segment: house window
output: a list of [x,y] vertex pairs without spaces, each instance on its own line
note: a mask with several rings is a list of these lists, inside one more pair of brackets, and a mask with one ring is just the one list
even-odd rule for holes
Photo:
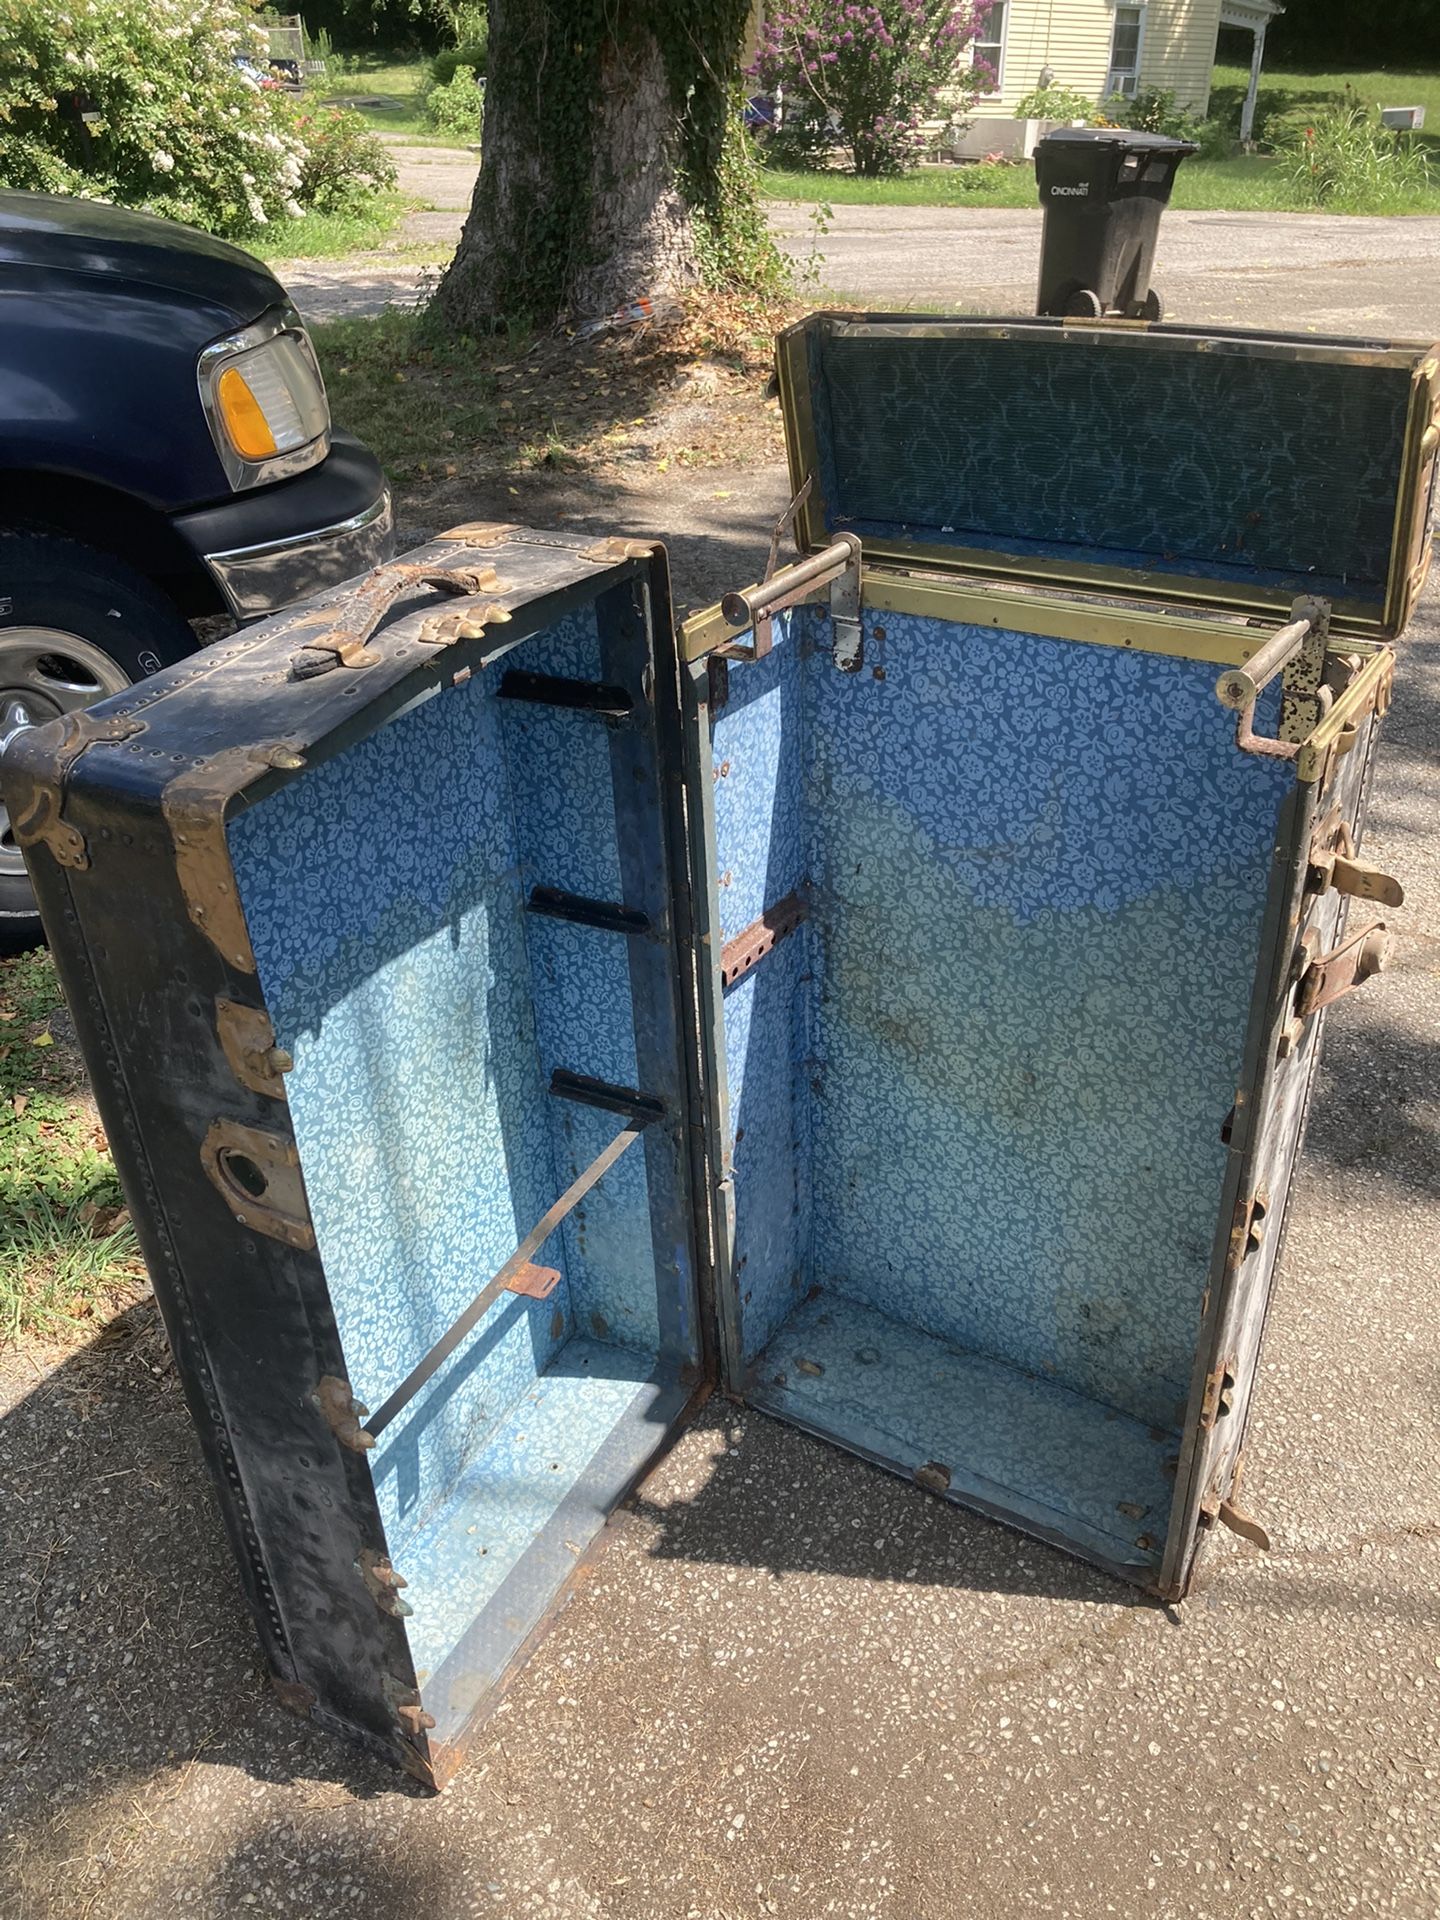
[[1144,5],[1117,5],[1114,10],[1110,65],[1106,91],[1107,97],[1117,95],[1134,98],[1138,85],[1143,34]]
[[972,49],[972,65],[987,67],[992,77],[984,90],[988,97],[998,96],[1003,90],[1004,42],[1008,11],[1008,0],[994,0],[979,13]]

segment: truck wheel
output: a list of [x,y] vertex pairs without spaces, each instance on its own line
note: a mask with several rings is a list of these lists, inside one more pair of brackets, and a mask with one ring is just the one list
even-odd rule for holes
[[[172,603],[142,576],[113,558],[71,539],[26,531],[0,532],[0,753],[18,732],[103,699],[195,650],[195,635]],[[39,943],[42,933],[22,855],[0,799],[0,952],[19,952]]]

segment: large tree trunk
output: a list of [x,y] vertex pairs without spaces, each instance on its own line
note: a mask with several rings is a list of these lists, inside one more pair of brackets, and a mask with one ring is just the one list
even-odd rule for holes
[[729,87],[737,75],[748,0],[718,0],[701,9],[691,0],[490,0],[490,59],[480,176],[459,248],[437,294],[438,313],[452,326],[475,331],[518,316],[540,324],[568,315],[600,315],[641,296],[682,286],[697,278],[693,208],[715,178]]

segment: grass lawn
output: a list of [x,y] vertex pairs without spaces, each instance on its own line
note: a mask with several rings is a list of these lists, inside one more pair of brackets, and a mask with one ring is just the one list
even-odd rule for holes
[[361,211],[341,214],[308,213],[299,220],[278,220],[244,242],[247,249],[268,261],[335,257],[379,248],[395,230],[406,211],[419,203],[394,191],[375,195]]
[[333,61],[322,92],[324,98],[375,103],[357,105],[355,110],[376,130],[406,136],[424,144],[468,150],[476,144],[473,140],[457,138],[438,131],[423,118],[419,92],[429,65],[423,57],[404,61],[387,52],[348,54]]
[[[927,167],[895,180],[863,180],[837,173],[792,173],[768,169],[761,177],[767,197],[809,203],[989,207],[1036,206],[1033,166],[1026,164],[1002,166]],[[1360,106],[1424,104],[1433,129],[1420,136],[1432,162],[1435,183],[1429,192],[1384,205],[1345,207],[1347,212],[1440,212],[1440,74],[1307,74],[1279,72],[1263,74],[1257,111],[1257,135],[1281,137],[1323,108],[1343,102],[1347,84]],[[1238,154],[1226,159],[1189,158],[1177,173],[1172,205],[1189,210],[1314,211],[1315,207],[1297,196],[1284,178],[1283,165],[1269,154]],[[1211,101],[1211,115],[1237,126],[1249,70],[1216,66]]]
[[123,1301],[134,1298],[144,1286],[144,1270],[99,1119],[85,1089],[83,1068],[73,1044],[49,953],[39,952],[0,961],[0,1345],[27,1335],[52,1340],[91,1331]]

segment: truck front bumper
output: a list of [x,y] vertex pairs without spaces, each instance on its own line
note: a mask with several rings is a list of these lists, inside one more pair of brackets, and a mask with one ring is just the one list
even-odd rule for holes
[[378,462],[360,440],[336,431],[326,460],[301,475],[175,519],[176,530],[207,569],[228,609],[243,622],[272,613],[366,571],[388,559],[395,549],[391,498]]

